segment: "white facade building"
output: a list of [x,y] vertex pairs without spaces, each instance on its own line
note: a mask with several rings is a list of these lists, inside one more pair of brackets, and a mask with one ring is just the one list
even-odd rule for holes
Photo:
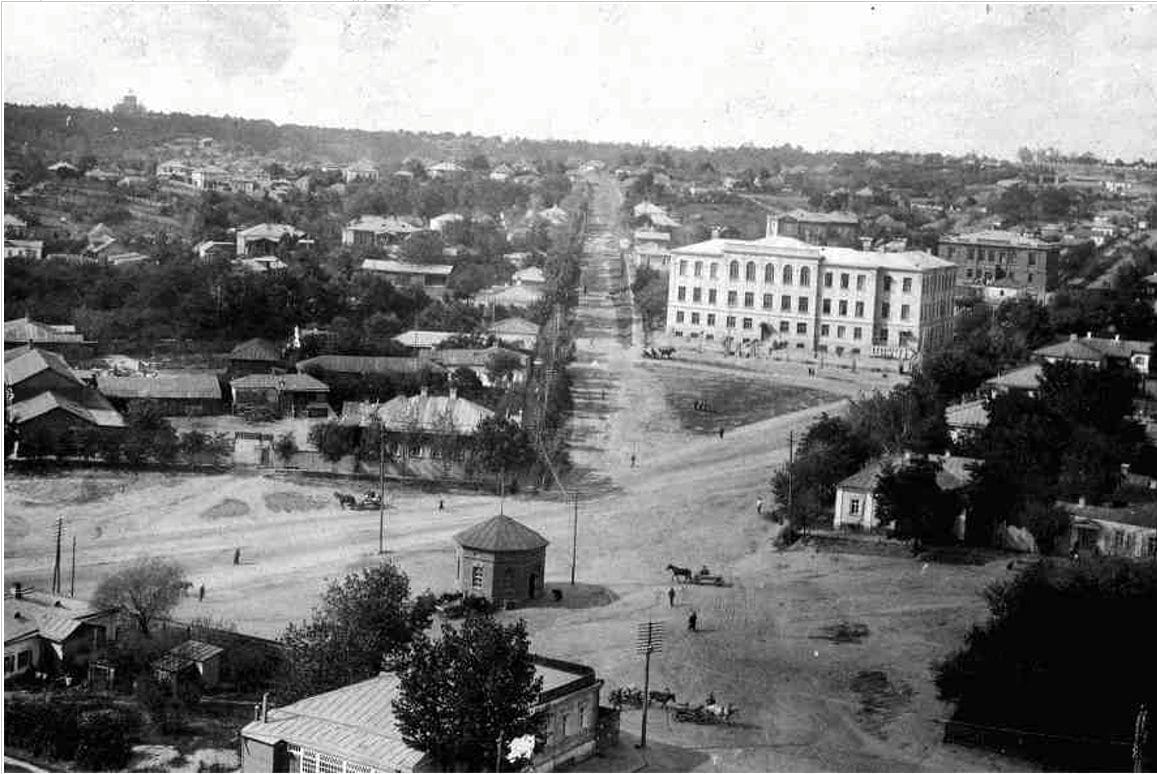
[[814,246],[793,238],[772,235],[755,240],[714,239],[672,250],[666,330],[672,336],[717,341],[731,347],[802,350],[810,354],[828,353],[838,355],[909,359],[947,344],[952,339],[955,264],[923,252],[868,252],[839,247]]

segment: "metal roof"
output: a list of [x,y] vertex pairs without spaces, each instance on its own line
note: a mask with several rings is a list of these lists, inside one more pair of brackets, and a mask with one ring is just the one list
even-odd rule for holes
[[464,349],[456,348],[435,350],[431,356],[447,368],[464,367],[488,367],[494,357],[499,354],[507,354],[517,357],[521,366],[525,366],[526,356],[522,353],[502,347],[494,346],[484,349]]
[[27,316],[5,322],[4,327],[5,342],[32,343],[84,343],[83,335],[74,330],[68,331],[62,331],[56,327],[34,321]]
[[376,769],[398,771],[414,771],[426,754],[410,747],[403,741],[391,703],[397,694],[399,678],[392,674],[382,674],[377,677],[304,699],[281,708],[269,709],[268,722],[254,721],[242,728],[242,736],[273,744],[280,741],[307,747]]
[[971,244],[1020,248],[1059,249],[1060,244],[1047,242],[1036,238],[1004,230],[992,229],[969,233],[945,235],[941,237],[941,243],[962,244]]
[[415,348],[433,348],[447,339],[458,334],[450,331],[434,331],[410,330],[393,337],[393,340],[405,346]]
[[281,355],[276,345],[267,340],[259,338],[253,338],[237,345],[229,354],[229,360],[236,360],[277,362],[281,361]]
[[6,596],[4,602],[4,634],[6,643],[34,634],[55,642],[62,642],[83,625],[102,615],[101,611],[82,601],[29,590],[25,590],[20,597]]
[[238,231],[237,235],[247,240],[256,239],[263,239],[277,241],[286,234],[296,238],[306,236],[304,232],[288,224],[260,223]]
[[780,216],[780,219],[789,219],[807,223],[847,225],[859,225],[859,219],[855,214],[843,212],[828,212],[824,213],[808,211],[797,209]]
[[197,640],[190,639],[169,650],[170,655],[196,662],[202,662],[224,653],[224,648]]
[[14,423],[22,424],[56,410],[62,410],[85,422],[102,427],[125,427],[123,417],[113,409],[100,406],[88,407],[64,397],[53,391],[47,391],[38,394],[29,399],[12,404],[9,408],[9,416]]
[[983,401],[977,400],[950,406],[945,409],[946,422],[950,427],[981,428],[987,426],[989,420],[989,416]]
[[[942,490],[949,491],[962,487],[970,481],[972,474],[968,467],[980,461],[972,458],[948,456],[929,455],[929,460],[941,463],[941,469],[936,476],[936,482]],[[839,482],[837,488],[870,491],[874,490],[880,474],[886,465],[890,465],[897,469],[905,464],[905,456],[896,454],[880,458],[869,463],[859,471]]]
[[445,370],[442,365],[429,360],[412,357],[374,356],[322,355],[300,361],[295,365],[300,373],[312,366],[334,373],[356,373],[399,374],[418,373],[425,370],[440,372]]
[[105,396],[124,399],[161,399],[218,400],[222,398],[220,382],[217,377],[211,374],[189,374],[154,376],[137,376],[121,377],[100,373],[97,377],[97,389]]
[[415,264],[398,261],[366,258],[363,262],[362,269],[364,270],[395,274],[428,275],[448,276],[453,270],[453,265],[435,264]]
[[1038,388],[1043,368],[1041,364],[1035,363],[1005,373],[986,381],[985,384],[994,387],[999,387],[1013,389],[1024,389],[1029,390]]
[[496,322],[490,326],[489,331],[497,335],[505,334],[524,335],[537,335],[539,331],[540,326],[524,318],[518,317],[511,317]]
[[25,349],[10,359],[6,353],[4,369],[5,384],[18,384],[39,373],[48,370],[58,374],[63,378],[78,385],[82,384],[63,358],[55,353],[34,348],[30,349]]
[[439,434],[473,435],[482,421],[492,416],[494,412],[487,408],[466,399],[424,395],[398,396],[383,404],[374,412],[380,419],[387,430],[399,432],[421,432]]
[[229,386],[233,389],[274,389],[286,392],[329,392],[329,387],[322,382],[307,374],[295,373],[285,374],[251,374],[231,381]]
[[510,551],[527,551],[545,548],[550,542],[542,535],[508,516],[499,515],[458,533],[453,538],[463,547],[493,552]]
[[1153,343],[1144,341],[1086,337],[1084,338],[1071,338],[1065,341],[1039,348],[1033,351],[1038,357],[1064,359],[1098,361],[1105,357],[1128,357],[1134,354],[1150,354]]

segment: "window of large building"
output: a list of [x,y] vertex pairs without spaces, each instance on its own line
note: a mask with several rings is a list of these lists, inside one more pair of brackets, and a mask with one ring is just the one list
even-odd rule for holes
[[827,288],[831,288],[833,284],[833,273],[829,271],[824,273],[823,280],[823,286]]
[[775,266],[772,264],[766,264],[764,270],[764,284],[774,284]]
[[910,293],[912,289],[912,278],[908,277],[904,277],[902,281],[902,293]]
[[820,329],[820,333],[821,337],[826,337],[830,335],[830,326],[827,324],[821,324]]
[[713,313],[708,313],[706,317],[706,323],[708,327],[715,327],[716,315]]
[[810,287],[810,268],[805,266],[806,267],[801,267],[799,274],[799,285],[802,287]]
[[679,276],[685,276],[687,272],[687,260],[683,259],[685,260],[680,260],[679,265]]
[[708,303],[712,305],[717,304],[717,290],[713,288],[708,289]]
[[848,312],[848,302],[845,300],[840,300],[838,303],[838,314],[843,317],[846,317]]
[[692,312],[690,318],[690,323],[697,326],[700,322],[700,313],[696,312]]
[[474,565],[471,570],[471,589],[482,589],[484,581],[484,568],[479,565]]
[[680,310],[675,312],[677,313],[675,318],[677,323],[681,323],[684,321],[685,315],[684,311]]
[[749,317],[745,317],[742,322],[742,326],[744,330],[751,330],[753,327],[753,319]]
[[746,292],[744,295],[744,308],[754,308],[754,293],[750,292]]
[[864,316],[865,307],[864,302],[858,300],[855,304],[855,317],[859,318],[863,318]]
[[727,316],[725,322],[727,328],[735,328],[736,324],[736,316]]
[[887,302],[883,302],[881,305],[881,317],[887,319],[890,315],[890,304]]
[[840,289],[848,289],[850,285],[850,275],[847,273],[841,273],[840,278]]
[[782,284],[787,285],[792,285],[792,267],[789,265],[785,265],[782,270]]
[[846,328],[841,325],[837,327],[836,337],[839,339],[845,338]]
[[684,301],[686,298],[686,286],[678,286],[677,291],[677,301]]
[[737,291],[728,291],[727,298],[727,304],[729,307],[733,307],[737,305],[738,301],[738,296]]
[[859,327],[853,327],[853,340],[862,340],[862,329]]
[[762,301],[762,307],[765,309],[769,309],[773,308],[774,302],[774,298],[772,294],[763,294]]
[[696,303],[701,302],[702,296],[702,290],[699,286],[692,289],[692,301]]
[[780,333],[786,334],[790,332],[790,325],[788,321],[781,321],[779,324],[779,329]]
[[1035,266],[1036,262],[1037,252],[1029,252],[1027,255],[1027,266]]
[[856,278],[856,291],[864,291],[866,284],[866,275],[862,274],[858,274]]
[[892,288],[892,277],[888,276],[885,276],[883,282],[883,288],[884,292],[890,292]]
[[729,278],[733,280],[738,280],[740,275],[739,262],[734,260],[729,263]]
[[831,299],[822,299],[822,312],[825,314],[830,314],[832,306],[831,305]]
[[796,328],[796,333],[804,336],[807,332],[807,323],[797,323]]
[[809,308],[809,300],[807,296],[799,296],[797,299],[797,308],[798,312],[803,313],[808,312]]
[[910,305],[906,304],[901,306],[900,320],[908,320],[910,317]]
[[747,262],[745,269],[745,280],[748,282],[755,282],[757,277],[756,273],[757,271],[755,262]]
[[694,266],[693,272],[695,277],[702,277],[702,270],[703,266],[702,261],[695,261]]
[[710,279],[717,279],[718,275],[718,263],[712,262],[709,269],[709,275]]

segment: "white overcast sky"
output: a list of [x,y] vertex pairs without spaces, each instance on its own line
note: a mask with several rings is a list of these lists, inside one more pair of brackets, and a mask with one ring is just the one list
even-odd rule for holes
[[684,146],[795,143],[809,149],[969,152],[1011,156],[1023,145],[1126,158],[1157,158],[1157,5],[645,3],[438,3],[398,6],[360,4],[176,5],[25,2],[2,5],[4,100],[19,103],[64,103],[108,109],[129,89],[151,110],[230,115],[325,126],[462,132],[513,137],[643,141]]

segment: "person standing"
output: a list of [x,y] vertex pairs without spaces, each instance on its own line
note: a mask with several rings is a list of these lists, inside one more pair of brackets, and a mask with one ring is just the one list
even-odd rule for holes
[[676,593],[673,587],[669,587],[667,594],[669,602],[669,607],[673,607]]
[[636,455],[632,452],[630,459],[630,464],[631,468],[635,468],[636,466]]
[[199,601],[203,601],[205,593],[205,587],[202,583],[199,588]]
[[440,498],[439,503],[438,510],[440,511],[444,511],[444,500]]
[[233,557],[233,565],[239,565],[241,556],[241,550],[238,546],[235,550]]
[[692,632],[697,631],[697,613],[693,610],[688,617],[688,630]]
[[760,495],[757,499],[756,505],[757,515],[762,515],[763,506],[764,504],[763,499]]
[[718,430],[718,434],[720,439],[723,439],[724,435],[724,427],[720,426]]

